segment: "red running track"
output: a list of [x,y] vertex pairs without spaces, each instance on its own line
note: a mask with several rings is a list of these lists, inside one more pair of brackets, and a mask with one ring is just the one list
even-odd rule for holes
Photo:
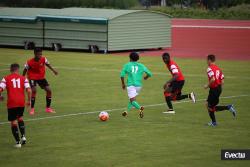
[[[221,20],[181,19],[172,19],[172,47],[161,50],[154,50],[142,52],[141,55],[160,56],[163,52],[168,51],[172,55],[176,57],[180,57],[205,58],[209,54],[214,54],[220,59],[243,60],[250,60],[250,21],[233,21]],[[125,54],[124,52],[119,54]]]

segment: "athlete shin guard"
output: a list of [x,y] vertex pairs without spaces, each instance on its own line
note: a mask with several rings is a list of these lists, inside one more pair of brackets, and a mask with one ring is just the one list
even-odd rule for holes
[[13,136],[14,137],[16,142],[19,142],[20,141],[18,129],[17,125],[15,124],[13,125],[12,123],[11,128]]
[[215,115],[214,112],[209,111],[209,115],[213,123],[217,122],[216,121]]
[[25,136],[25,125],[23,120],[21,119],[19,119],[18,122],[19,129],[21,134],[21,136]]
[[173,109],[173,106],[171,101],[171,97],[170,96],[166,96],[165,99],[169,109]]

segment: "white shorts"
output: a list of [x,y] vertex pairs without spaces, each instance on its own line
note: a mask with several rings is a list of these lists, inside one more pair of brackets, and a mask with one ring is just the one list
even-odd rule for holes
[[141,91],[142,87],[129,86],[128,88],[127,86],[127,90],[129,99],[136,97],[139,93]]

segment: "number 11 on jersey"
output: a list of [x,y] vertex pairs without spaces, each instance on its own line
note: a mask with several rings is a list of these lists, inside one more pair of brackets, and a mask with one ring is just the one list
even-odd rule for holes
[[137,73],[138,71],[138,66],[132,66],[132,73]]
[[15,78],[11,80],[13,84],[13,88],[20,88],[21,87],[20,82],[20,78],[16,79]]

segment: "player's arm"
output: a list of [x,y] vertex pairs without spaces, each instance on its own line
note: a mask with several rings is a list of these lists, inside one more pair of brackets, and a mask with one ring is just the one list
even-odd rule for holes
[[145,75],[144,80],[146,80],[151,77],[152,77],[152,74],[150,70],[149,71],[147,67],[144,67],[144,72],[146,73],[146,77]]
[[27,106],[30,106],[31,100],[31,92],[32,94],[31,88],[26,88],[27,100],[28,98],[27,102]]
[[163,88],[166,89],[169,87],[170,83],[174,82],[175,81],[176,81],[179,76],[177,73],[173,75],[173,77],[164,84]]
[[171,72],[173,75],[173,77],[169,80],[167,81],[165,85],[168,85],[173,82],[176,81],[179,76],[179,71],[177,67],[175,66],[177,65],[171,65],[170,69],[171,67]]
[[209,67],[207,71],[207,72],[209,80],[208,83],[203,87],[206,89],[210,87],[215,81],[215,78],[214,73]]
[[4,97],[2,95],[3,90],[4,89],[0,88],[0,101],[3,101],[4,99]]
[[168,84],[172,82],[176,81],[179,76],[178,73],[175,73],[171,79],[167,81],[166,85],[167,84]]
[[23,72],[23,76],[25,76],[29,68],[28,62],[27,62],[24,67]]
[[126,86],[125,82],[125,78],[124,80],[126,73],[127,75],[127,69],[126,65],[125,65],[122,70],[120,74],[121,83],[122,85],[122,89],[125,90]]
[[212,78],[211,76],[211,78],[208,83],[209,84],[207,84],[203,87],[206,89],[210,87],[215,81],[214,75]]
[[2,93],[6,87],[6,82],[4,78],[3,78],[1,82],[0,83],[0,101],[3,101],[4,100],[4,96],[3,98]]
[[30,106],[31,98],[31,93],[32,93],[28,79],[25,79],[24,86],[26,90],[27,97],[28,101],[27,102],[27,106]]
[[46,64],[47,67],[56,75],[58,75],[58,73],[50,64]]

